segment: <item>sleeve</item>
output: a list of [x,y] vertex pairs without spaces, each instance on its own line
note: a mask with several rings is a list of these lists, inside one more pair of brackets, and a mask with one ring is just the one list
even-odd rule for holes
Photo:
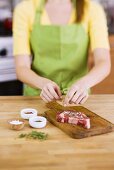
[[14,11],[13,20],[13,39],[14,43],[13,48],[13,52],[14,56],[19,55],[26,55],[24,54],[30,55],[31,53],[29,40],[30,36],[29,25],[29,20],[27,12],[27,8],[25,2],[23,2],[18,5],[17,6]]
[[89,24],[89,30],[90,42],[91,50],[93,51],[97,48],[101,48],[110,49],[108,35],[108,31],[107,22],[104,10],[103,9],[100,4],[94,3],[93,3],[90,8],[90,13],[89,17],[90,15]]

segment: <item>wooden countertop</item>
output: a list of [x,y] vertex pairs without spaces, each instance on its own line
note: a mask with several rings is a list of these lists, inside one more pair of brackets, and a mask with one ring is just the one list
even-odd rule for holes
[[[19,117],[20,110],[27,107],[31,107],[37,109],[39,113],[43,113],[47,109],[44,102],[38,97],[0,97],[0,169],[3,170],[65,170],[75,170],[73,169],[82,170],[114,170],[114,132],[108,134],[81,139],[81,140],[77,139],[73,139],[68,136],[60,130],[49,123],[47,124],[46,128],[38,130],[36,131],[41,131],[45,132],[49,134],[48,140],[42,142],[40,141],[21,139],[18,138],[18,135],[23,132],[29,132],[33,130],[28,124],[22,131],[15,131],[8,129],[7,124],[7,119]],[[106,119],[114,123],[114,95],[92,95],[84,105],[84,106],[100,115]]]

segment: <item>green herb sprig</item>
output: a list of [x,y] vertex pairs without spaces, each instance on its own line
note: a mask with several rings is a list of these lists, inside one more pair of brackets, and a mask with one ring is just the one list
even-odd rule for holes
[[20,138],[35,139],[44,140],[46,140],[48,136],[49,135],[43,132],[31,131],[33,132],[31,132],[27,134],[20,134],[19,137]]

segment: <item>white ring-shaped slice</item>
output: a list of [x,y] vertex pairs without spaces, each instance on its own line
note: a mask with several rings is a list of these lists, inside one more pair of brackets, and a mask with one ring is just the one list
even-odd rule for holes
[[35,116],[37,117],[32,117],[29,119],[29,123],[31,127],[36,128],[42,128],[46,126],[47,121],[45,117],[39,116]]
[[[37,116],[38,112],[36,109],[30,108],[25,108],[27,109],[22,109],[20,113],[21,117],[21,118],[26,119],[28,119],[32,117]],[[30,113],[30,114],[29,115],[29,113]]]

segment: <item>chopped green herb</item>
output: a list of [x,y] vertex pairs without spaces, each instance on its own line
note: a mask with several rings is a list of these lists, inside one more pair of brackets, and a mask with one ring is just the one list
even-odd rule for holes
[[22,138],[26,137],[26,134],[21,134],[20,133],[19,138]]
[[49,135],[43,132],[31,131],[33,132],[31,132],[27,134],[21,134],[20,133],[19,138],[24,138],[24,137],[28,139],[33,139],[46,140],[48,136]]

